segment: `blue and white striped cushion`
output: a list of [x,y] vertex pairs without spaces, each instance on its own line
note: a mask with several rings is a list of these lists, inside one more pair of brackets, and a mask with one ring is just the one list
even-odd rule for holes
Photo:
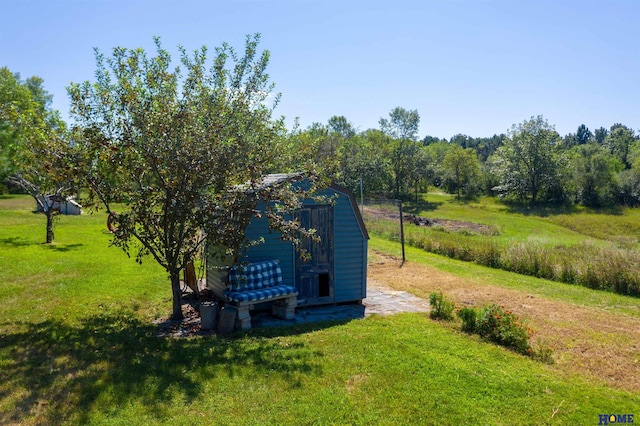
[[242,302],[253,301],[259,302],[259,301],[287,295],[297,295],[297,291],[294,287],[285,285],[275,286],[253,290],[242,290],[238,291],[230,290],[225,290],[225,295],[230,301],[238,303]]

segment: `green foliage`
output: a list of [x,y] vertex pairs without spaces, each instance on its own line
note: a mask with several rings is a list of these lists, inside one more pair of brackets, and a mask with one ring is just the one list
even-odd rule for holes
[[64,198],[76,191],[76,160],[71,146],[68,142],[65,123],[60,119],[58,112],[49,108],[52,97],[43,87],[43,80],[38,77],[32,77],[23,82],[17,74],[12,74],[6,67],[0,69],[0,183],[6,183],[14,188],[18,188],[33,197],[40,209],[46,215],[46,242],[50,244],[54,240],[53,225],[53,206],[55,199]]
[[478,311],[475,309],[466,307],[457,311],[457,315],[462,321],[462,325],[461,327],[462,331],[469,333],[476,333],[476,328],[478,315]]
[[331,133],[339,135],[342,139],[348,139],[354,137],[356,134],[353,124],[348,121],[346,117],[342,116],[332,116],[328,121],[328,126]]
[[430,294],[429,301],[431,309],[430,314],[431,319],[440,319],[449,321],[454,319],[454,315],[453,313],[455,308],[454,304],[448,297],[444,296],[442,292],[434,292]]
[[633,169],[621,171],[618,177],[620,184],[620,200],[621,204],[632,207],[640,207],[640,167],[634,167]]
[[536,116],[518,125],[513,126],[502,146],[496,151],[494,163],[494,173],[499,177],[500,185],[494,189],[504,196],[513,196],[524,200],[529,199],[532,203],[536,203],[540,197],[553,198],[553,186],[558,183],[558,174],[559,136],[553,127],[541,116]]
[[620,164],[617,160],[610,156],[604,148],[594,143],[588,143],[575,148],[575,156],[572,161],[573,171],[573,181],[576,186],[576,198],[581,204],[592,207],[609,206],[615,204],[618,186],[615,178],[616,174],[620,169]]
[[387,148],[375,144],[373,141],[365,136],[355,136],[345,140],[339,150],[340,166],[335,181],[339,184],[344,186],[352,191],[356,194],[360,192],[360,181],[362,178],[363,189],[367,194],[384,192],[388,187],[390,176],[389,162],[384,156],[380,155],[380,150]]
[[475,151],[471,148],[464,149],[454,145],[447,153],[443,160],[442,166],[444,170],[444,185],[449,193],[455,193],[458,199],[463,195],[467,197],[473,197],[478,194],[480,189],[481,177],[481,167]]
[[414,141],[416,141],[420,118],[417,110],[407,110],[400,107],[395,107],[389,114],[389,119],[383,118],[379,120],[381,131],[393,139],[390,158],[394,181],[394,197],[398,199],[404,186],[411,182],[413,176],[417,166],[414,160],[419,157],[416,155],[422,145]]
[[613,156],[619,160],[623,164],[626,169],[631,168],[630,153],[633,144],[637,139],[634,130],[618,123],[612,126],[609,133],[604,141],[604,146],[608,148]]
[[522,354],[535,357],[545,362],[551,362],[553,350],[547,347],[534,350],[530,343],[530,338],[534,333],[532,329],[523,325],[519,318],[514,314],[495,304],[489,306],[479,310],[472,308],[465,308],[458,310],[457,315],[462,321],[462,331],[473,334],[477,334],[495,343],[512,349]]
[[493,304],[485,308],[478,313],[476,321],[475,333],[491,341],[503,346],[511,348],[522,354],[531,355],[531,347],[529,343],[529,339],[533,334],[533,330],[524,326],[516,315],[509,311],[505,311],[503,307]]
[[509,133],[478,138],[456,133],[449,140],[428,136],[416,143],[419,112],[397,107],[390,112],[389,117],[380,119],[381,130],[370,129],[357,133],[353,124],[343,116],[332,116],[326,124],[314,123],[302,132],[294,131],[290,138],[288,155],[293,161],[282,161],[281,169],[288,169],[306,159],[313,159],[338,183],[358,193],[361,180],[365,194],[418,200],[420,192],[432,186],[469,200],[482,194],[497,195],[533,205],[568,205],[579,204],[591,207],[608,207],[616,205],[637,205],[635,174],[622,171],[632,169],[634,161],[640,157],[640,140],[633,130],[620,124],[613,125],[611,131],[602,128],[593,133],[583,124],[576,131],[561,138],[552,126],[541,116],[534,117],[512,127]]
[[[172,65],[171,57],[156,37],[156,56],[150,57],[141,49],[115,48],[110,59],[96,51],[96,83],[73,84],[68,88],[72,103],[72,113],[77,122],[76,139],[84,156],[84,175],[89,186],[91,201],[104,205],[109,214],[114,212],[113,202],[122,201],[125,207],[116,214],[117,230],[111,243],[129,253],[134,252],[138,262],[149,255],[164,268],[170,276],[174,300],[174,318],[182,318],[178,274],[201,250],[206,240],[213,245],[227,248],[230,256],[240,256],[241,249],[252,242],[246,240],[244,230],[253,215],[264,214],[269,220],[270,226],[298,245],[300,236],[311,236],[311,232],[300,228],[299,223],[285,218],[309,193],[291,189],[291,182],[306,175],[283,176],[267,184],[263,182],[265,175],[281,164],[285,132],[283,118],[274,121],[271,114],[280,96],[275,96],[273,105],[268,103],[274,86],[265,70],[269,61],[269,51],[258,52],[259,36],[247,37],[243,56],[239,56],[231,46],[224,44],[217,50],[209,65],[206,46],[190,54],[180,47],[182,67]],[[311,183],[309,191],[315,190],[316,176],[311,170],[303,170]],[[258,213],[255,206],[264,201],[264,211]]]
[[389,119],[383,118],[379,120],[381,131],[395,139],[403,141],[408,140],[415,141],[417,137],[417,132],[419,127],[420,117],[417,110],[407,110],[401,107],[395,107],[389,114]]

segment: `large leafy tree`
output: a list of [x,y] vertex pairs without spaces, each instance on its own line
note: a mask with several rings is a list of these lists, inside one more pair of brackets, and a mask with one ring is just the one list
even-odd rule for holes
[[503,146],[498,149],[492,160],[494,171],[501,183],[494,189],[503,195],[514,195],[524,200],[529,199],[531,203],[536,203],[543,194],[556,186],[558,179],[558,154],[560,138],[554,127],[550,125],[542,116],[537,116],[512,127],[504,141]]
[[417,150],[417,145],[416,141],[420,118],[419,114],[417,110],[407,110],[400,107],[395,107],[389,114],[389,118],[380,118],[379,123],[382,132],[383,132],[394,140],[394,146],[391,153],[391,161],[394,178],[394,194],[396,198],[399,197],[403,185],[407,184],[410,177],[413,164],[412,159]]
[[631,162],[629,156],[633,144],[637,139],[634,130],[624,125],[617,123],[612,126],[609,133],[604,140],[604,144],[617,159],[620,160],[627,169],[631,168]]
[[471,148],[464,149],[458,145],[452,145],[451,149],[446,154],[443,161],[444,181],[446,187],[449,192],[455,193],[458,200],[463,195],[470,197],[476,196],[481,186],[481,165],[477,157],[475,150]]
[[[309,234],[286,216],[307,194],[291,186],[290,179],[276,179],[265,185],[264,176],[279,164],[284,132],[283,120],[272,120],[272,111],[278,98],[271,99],[273,86],[266,71],[269,58],[269,51],[258,52],[259,35],[247,37],[244,53],[240,55],[227,43],[216,49],[212,64],[208,66],[208,50],[204,47],[190,54],[181,47],[181,66],[172,67],[170,55],[156,38],[156,55],[151,57],[142,49],[115,48],[109,59],[96,50],[97,69],[95,83],[72,84],[68,89],[72,103],[72,113],[78,127],[78,142],[85,152],[86,175],[92,200],[101,202],[115,220],[116,228],[112,242],[127,252],[135,251],[137,260],[150,256],[169,272],[173,297],[173,319],[183,319],[181,305],[180,272],[202,247],[207,239],[214,246],[227,248],[223,254],[237,257],[244,246],[251,243],[245,239],[244,230],[252,215],[266,215],[272,227],[297,244],[300,235]],[[116,201],[125,204],[116,214],[113,206]],[[264,201],[265,209],[257,211],[256,204]]]
[[58,112],[50,108],[52,96],[44,89],[42,79],[38,77],[31,77],[22,82],[18,74],[11,73],[7,68],[0,68],[0,177],[10,185],[20,188],[33,197],[40,209],[46,215],[46,243],[52,243],[54,238],[53,221],[55,212],[53,208],[56,200],[63,198],[73,189],[73,178],[75,166],[70,146],[65,136],[65,123],[61,120]]
[[577,201],[587,206],[597,207],[615,202],[615,193],[617,188],[616,175],[623,167],[621,163],[608,153],[606,149],[594,142],[576,146],[573,150],[574,157],[572,162],[573,170],[573,180],[576,190]]
[[341,146],[339,153],[340,162],[336,182],[350,189],[355,193],[360,193],[360,183],[362,182],[364,192],[369,193],[381,192],[387,189],[389,178],[389,165],[384,153],[386,149],[383,142],[388,138],[375,129],[361,134],[345,139]]

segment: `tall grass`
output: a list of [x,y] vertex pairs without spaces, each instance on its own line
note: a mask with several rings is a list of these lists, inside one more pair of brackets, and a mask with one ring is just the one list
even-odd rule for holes
[[[549,245],[531,238],[525,241],[499,241],[489,236],[448,231],[442,228],[430,228],[405,225],[405,244],[433,253],[486,266],[566,283],[577,284],[596,289],[612,291],[622,294],[640,297],[640,252],[629,248],[619,247],[613,244],[597,244],[589,240],[571,245]],[[369,232],[386,239],[399,240],[399,232],[397,223],[383,219],[371,219],[366,221]]]

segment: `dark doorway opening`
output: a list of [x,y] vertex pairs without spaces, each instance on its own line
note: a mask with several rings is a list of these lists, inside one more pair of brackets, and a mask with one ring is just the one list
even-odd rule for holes
[[330,295],[330,283],[329,274],[327,273],[321,273],[318,277],[318,286],[319,284],[318,292],[318,296],[321,297],[329,297]]

